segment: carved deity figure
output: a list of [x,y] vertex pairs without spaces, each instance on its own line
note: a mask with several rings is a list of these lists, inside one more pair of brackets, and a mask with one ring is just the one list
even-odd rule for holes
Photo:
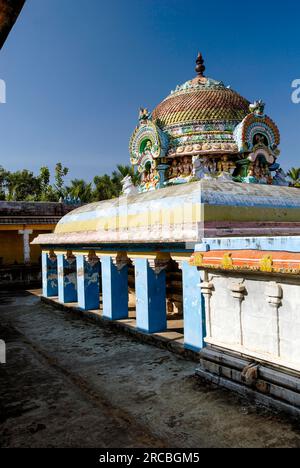
[[253,173],[255,177],[258,181],[260,180],[262,176],[262,172],[260,167],[259,165],[255,165],[254,170],[253,168]]
[[142,181],[141,179],[142,185],[145,185],[150,182],[150,175],[148,171],[144,171],[142,175]]
[[150,175],[150,184],[153,188],[157,188],[156,187],[159,182],[159,175],[157,170],[155,169],[153,170],[151,170]]
[[210,171],[208,167],[208,161],[206,157],[203,161],[202,157],[201,160],[198,156],[194,156],[196,157],[193,157],[193,173],[192,171],[193,176],[197,178],[198,179],[209,179],[211,178]]
[[191,176],[193,168],[193,167],[188,157],[183,157],[180,166],[180,170],[181,176],[186,177],[187,177]]
[[148,191],[156,189],[157,185],[159,182],[159,175],[157,170],[152,168],[144,171],[142,175],[140,188],[142,192]]
[[256,161],[255,160],[254,171],[254,175],[259,183],[262,184],[267,184],[270,176],[270,172],[268,166],[269,165],[265,162],[260,161],[258,157]]
[[143,155],[146,155],[150,157],[152,157],[152,146],[153,146],[151,141],[149,139],[147,142],[143,153],[145,154]]
[[[140,158],[145,158],[149,160],[151,162],[156,156],[157,158],[157,153],[158,149],[157,145],[153,144],[153,142],[149,139],[145,142],[144,143],[142,147],[141,145],[139,156],[140,154]],[[142,148],[143,146],[143,150]]]
[[259,134],[255,135],[255,143],[258,144],[265,144],[265,137],[263,135]]
[[170,179],[178,177],[180,174],[180,172],[176,159],[173,159],[172,163],[169,169],[168,174]]
[[234,173],[233,172],[235,168],[235,164],[231,161],[229,160],[228,155],[223,155],[218,163],[217,167],[219,172],[232,173]]

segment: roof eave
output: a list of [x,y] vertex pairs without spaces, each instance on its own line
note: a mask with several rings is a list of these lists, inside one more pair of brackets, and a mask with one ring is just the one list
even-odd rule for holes
[[0,0],[0,50],[3,46],[18,17],[24,5],[26,0]]

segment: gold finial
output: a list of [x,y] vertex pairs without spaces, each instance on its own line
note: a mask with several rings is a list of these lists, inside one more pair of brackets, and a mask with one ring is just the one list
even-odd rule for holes
[[197,66],[196,66],[195,70],[198,75],[198,76],[202,77],[204,76],[204,72],[206,68],[204,64],[204,60],[202,55],[199,51],[198,56],[196,62]]

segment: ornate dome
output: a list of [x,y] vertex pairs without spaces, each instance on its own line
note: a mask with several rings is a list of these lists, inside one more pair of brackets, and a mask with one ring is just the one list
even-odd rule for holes
[[152,114],[152,119],[163,129],[171,125],[192,124],[203,122],[228,121],[242,121],[249,112],[249,101],[241,96],[230,88],[226,88],[223,83],[204,77],[199,77],[179,86],[162,102],[155,109]]
[[280,142],[280,135],[277,126],[265,113],[265,105],[261,99],[252,104],[247,100],[222,82],[204,76],[205,67],[202,55],[199,53],[196,63],[196,77],[179,86],[150,113],[148,109],[140,108],[139,123],[132,135],[129,146],[131,162],[141,173],[140,191],[154,190],[159,187],[184,183],[195,179],[210,178],[219,178],[219,180],[266,184],[286,185],[287,181],[276,161],[280,153],[278,146]]
[[176,88],[164,101],[159,104],[153,112],[152,118],[162,129],[166,129],[170,126],[177,125],[187,125],[203,123],[224,122],[239,122],[243,120],[249,112],[249,101],[228,87],[224,86],[223,82],[204,77],[205,66],[202,55],[199,52],[196,62],[196,67],[197,77]]

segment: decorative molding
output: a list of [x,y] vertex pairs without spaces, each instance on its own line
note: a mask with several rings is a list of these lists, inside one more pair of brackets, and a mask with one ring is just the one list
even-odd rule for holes
[[64,259],[70,264],[68,265],[74,264],[72,263],[76,262],[76,257],[73,253],[72,251],[67,251],[67,252],[62,255],[64,255]]
[[267,285],[265,293],[267,297],[267,301],[270,305],[271,307],[278,308],[282,305],[283,291],[282,287],[277,283],[275,282],[271,282]]
[[245,285],[241,282],[232,282],[229,287],[232,297],[237,299],[241,302],[244,300],[246,292],[247,292],[246,289]]
[[205,301],[205,310],[207,334],[207,339],[213,338],[212,337],[212,331],[211,310],[211,297],[213,293],[214,289],[214,284],[210,281],[204,281],[199,285]]
[[260,261],[260,270],[263,272],[272,272],[273,268],[273,260],[271,255],[265,255]]
[[246,286],[241,281],[237,282],[238,281],[234,281],[230,283],[229,288],[231,292],[232,297],[237,300],[238,300],[238,314],[239,326],[240,344],[242,347],[244,343],[243,330],[243,319],[242,302],[244,301],[246,293],[247,293]]
[[[156,256],[152,256],[149,258],[146,257],[149,267],[158,275],[163,271],[167,269],[168,266],[171,259],[171,257],[170,253],[165,253],[159,252]],[[137,258],[133,258],[132,261],[134,265]]]
[[205,252],[194,252],[191,256],[189,262],[190,266],[196,266],[204,270],[220,270],[240,272],[279,274],[299,276],[300,272],[300,252],[279,251],[247,250],[242,250],[238,249],[233,251],[227,250],[212,250]]
[[129,265],[130,261],[130,260],[128,257],[126,252],[120,252],[113,256],[112,257],[112,261],[113,263],[116,267],[118,271],[120,271],[125,267]]
[[265,293],[267,297],[267,301],[270,306],[274,311],[273,320],[277,323],[274,323],[275,332],[277,337],[277,354],[279,358],[281,355],[281,346],[280,331],[279,308],[282,306],[283,290],[281,286],[275,282],[270,282],[266,287]]
[[228,252],[224,254],[222,261],[222,267],[225,269],[229,269],[229,270],[233,268],[232,252]]

